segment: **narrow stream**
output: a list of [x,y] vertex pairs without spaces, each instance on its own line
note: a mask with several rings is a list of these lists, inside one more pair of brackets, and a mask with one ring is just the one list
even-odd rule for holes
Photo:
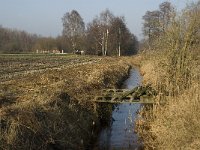
[[[133,150],[140,149],[140,145],[137,143],[138,139],[138,137],[136,133],[134,133],[134,120],[135,120],[137,116],[137,112],[140,107],[140,104],[119,104],[114,110],[112,114],[112,124],[108,127],[107,127],[102,130],[98,139],[98,149],[104,150],[121,149],[125,150],[129,149]],[[125,81],[122,87],[122,88],[131,89],[141,84],[141,77],[139,71],[136,69],[132,69],[130,72],[129,78]]]

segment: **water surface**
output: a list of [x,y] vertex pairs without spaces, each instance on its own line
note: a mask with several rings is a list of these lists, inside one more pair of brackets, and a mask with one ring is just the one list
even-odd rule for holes
[[[132,150],[137,149],[141,146],[136,142],[138,141],[138,137],[136,133],[134,131],[134,120],[135,120],[137,116],[137,112],[140,107],[140,104],[129,104],[125,103],[127,104],[119,104],[114,110],[112,114],[112,118],[111,124],[110,126],[103,129],[102,130],[99,137],[98,142],[98,149],[104,149],[108,150],[117,149],[121,149],[125,150],[130,149]],[[136,87],[141,84],[141,77],[139,71],[136,69],[132,69],[130,72],[129,78],[125,81],[122,87],[128,89],[132,89]]]

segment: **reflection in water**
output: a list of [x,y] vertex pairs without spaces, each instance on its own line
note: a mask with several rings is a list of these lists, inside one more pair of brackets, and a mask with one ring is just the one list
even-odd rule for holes
[[[111,123],[113,123],[108,127],[103,129],[100,134],[98,142],[98,149],[133,149],[137,149],[139,148],[139,144],[137,142],[138,139],[137,134],[134,133],[134,120],[135,120],[137,116],[137,112],[140,107],[140,104],[119,104],[115,109],[112,114],[112,119]],[[131,89],[141,84],[141,77],[138,70],[134,69],[133,68],[130,72],[130,76],[129,77],[124,83],[123,88]]]

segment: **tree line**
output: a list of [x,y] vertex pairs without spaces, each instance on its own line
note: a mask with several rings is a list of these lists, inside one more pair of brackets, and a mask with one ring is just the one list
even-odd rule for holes
[[23,31],[12,30],[4,27],[0,26],[0,52],[3,53],[13,53],[22,52],[26,52],[30,51],[33,47],[33,46],[37,39],[37,36],[35,35],[28,34],[27,32]]
[[93,22],[88,23],[86,27],[85,28],[85,24],[82,19],[78,12],[74,10],[65,14],[62,19],[63,23],[63,37],[65,40],[69,42],[68,48],[74,50],[79,49],[83,49],[87,51],[85,52],[89,54],[110,55],[129,55],[136,54],[138,49],[138,42],[136,36],[130,32],[126,25],[124,16],[114,16],[108,9],[102,12],[101,12],[99,16],[95,17],[92,21]]
[[193,3],[189,5],[184,9],[183,9],[181,14],[178,13],[175,8],[170,2],[166,1],[166,2],[161,3],[158,10],[151,11],[147,11],[143,17],[143,33],[145,38],[142,43],[141,46],[146,49],[162,49],[166,46],[175,49],[188,48],[188,45],[192,46],[200,44],[199,43],[199,18],[199,11],[200,1]]
[[57,49],[57,47],[59,46],[58,42],[59,44],[58,36],[57,38],[47,37],[43,37],[35,34],[31,34],[24,31],[20,31],[15,29],[11,29],[0,26],[0,53],[25,53],[36,52],[36,50],[46,50]]
[[138,41],[136,36],[130,32],[126,24],[125,17],[123,16],[115,16],[110,10],[106,9],[107,10],[103,11],[90,22],[86,25],[80,14],[75,9],[70,12],[66,12],[62,18],[63,28],[62,35],[55,37],[57,38],[49,37],[45,37],[39,36],[35,34],[30,34],[24,31],[13,30],[0,26],[0,53],[17,53],[34,52],[37,50],[49,50],[56,49],[61,51],[62,50],[67,53],[72,53],[78,50],[83,50],[86,54],[95,55],[108,55],[112,56],[130,55],[136,54],[138,50]]
[[145,15],[142,18],[144,22],[143,23],[143,34],[145,38],[145,44],[149,45],[147,46],[152,46],[154,40],[156,40],[160,37],[165,34],[167,30],[172,24],[176,16],[176,12],[174,7],[170,2],[166,1],[167,2],[164,2],[159,5],[159,9],[157,10],[150,11],[146,11]]

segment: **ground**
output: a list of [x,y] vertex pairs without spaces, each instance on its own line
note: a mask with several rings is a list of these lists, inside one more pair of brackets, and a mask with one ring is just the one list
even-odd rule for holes
[[70,148],[71,149],[83,148],[91,144],[91,138],[95,138],[95,132],[98,130],[100,123],[98,107],[92,100],[97,93],[103,88],[113,88],[118,86],[123,78],[127,75],[131,63],[132,58],[107,57],[103,57],[68,55],[46,55],[24,54],[18,55],[0,55],[0,77],[1,81],[0,86],[0,107],[1,129],[0,148],[5,149],[53,149],[57,148],[64,149]]

